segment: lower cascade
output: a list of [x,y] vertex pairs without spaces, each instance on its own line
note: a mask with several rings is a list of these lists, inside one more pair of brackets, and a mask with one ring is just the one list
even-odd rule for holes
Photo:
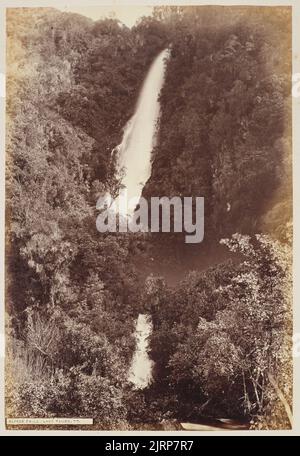
[[153,327],[152,322],[151,316],[147,314],[139,314],[136,324],[135,336],[136,342],[136,350],[134,354],[131,366],[129,373],[129,381],[133,383],[136,389],[143,389],[147,387],[151,382],[152,378],[152,374],[153,362],[150,358],[148,354],[149,338],[152,332]]

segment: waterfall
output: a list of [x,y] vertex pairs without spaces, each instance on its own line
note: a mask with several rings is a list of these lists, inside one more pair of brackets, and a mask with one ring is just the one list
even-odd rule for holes
[[139,314],[136,324],[135,339],[136,337],[136,348],[131,367],[129,374],[129,381],[132,382],[137,389],[142,389],[148,386],[151,381],[152,377],[152,371],[153,361],[149,358],[148,351],[149,337],[152,332],[152,324],[151,317],[146,314]]
[[[144,186],[150,176],[151,170],[151,154],[155,143],[157,126],[160,113],[160,105],[158,99],[164,80],[165,66],[165,62],[169,54],[168,48],[159,54],[151,65],[141,90],[136,107],[135,112],[131,118],[126,124],[121,144],[116,148],[119,158],[119,169],[122,186],[127,192],[127,200],[140,197]],[[121,214],[125,216],[130,215],[135,209],[128,207],[128,214]]]
[[[165,63],[170,51],[166,49],[159,54],[151,65],[141,90],[134,114],[125,126],[122,141],[115,149],[118,155],[118,161],[119,175],[123,190],[127,191],[127,203],[133,198],[138,201],[142,193],[143,187],[149,178],[151,173],[151,156],[154,145],[155,146],[157,127],[159,119],[160,113],[159,95],[164,81],[165,69]],[[136,324],[135,335],[136,343],[136,347],[129,373],[129,380],[134,384],[135,388],[142,389],[148,386],[152,378],[152,369],[153,363],[148,354],[148,340],[152,332],[152,325],[151,316],[144,314],[139,314]],[[128,209],[125,210],[119,207],[120,216],[130,217],[134,211],[135,207],[128,205]]]

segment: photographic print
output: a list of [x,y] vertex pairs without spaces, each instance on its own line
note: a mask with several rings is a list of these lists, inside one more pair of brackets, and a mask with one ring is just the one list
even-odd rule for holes
[[70,7],[11,7],[6,9],[6,123],[5,382],[6,428],[12,430],[182,431],[289,430],[293,428],[292,198],[292,8],[287,6],[141,5],[81,6]]

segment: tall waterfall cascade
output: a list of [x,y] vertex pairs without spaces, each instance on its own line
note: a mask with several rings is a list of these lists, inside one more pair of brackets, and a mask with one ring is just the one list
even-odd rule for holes
[[[122,141],[116,149],[119,159],[119,169],[123,190],[127,190],[127,200],[130,201],[133,197],[137,202],[141,195],[143,187],[149,178],[151,173],[151,156],[153,148],[155,144],[157,128],[160,114],[160,109],[159,96],[164,80],[166,59],[169,57],[169,50],[165,49],[156,57],[151,66],[142,87],[138,100],[134,114],[125,126]],[[129,206],[126,214],[121,214],[124,216],[130,215],[134,212],[135,206],[131,207]]]
[[[169,50],[165,48],[156,58],[153,62],[149,70],[141,90],[134,114],[125,126],[122,141],[115,150],[118,154],[118,167],[122,186],[122,190],[127,192],[127,202],[133,199],[137,202],[133,205],[127,204],[126,212],[122,212],[123,208],[119,207],[120,216],[129,217],[133,214],[135,207],[142,193],[143,188],[150,176],[151,172],[151,164],[152,152],[155,145],[157,131],[160,114],[160,110],[159,95],[164,82],[166,60],[169,56]],[[136,347],[129,372],[129,381],[132,382],[135,388],[140,389],[145,388],[151,383],[153,363],[148,354],[149,338],[152,332],[152,320],[150,315],[144,314],[139,314],[136,323],[135,333]]]

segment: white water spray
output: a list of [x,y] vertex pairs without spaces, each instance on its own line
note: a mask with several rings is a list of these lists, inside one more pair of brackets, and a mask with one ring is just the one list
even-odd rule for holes
[[[129,202],[133,197],[138,199],[141,195],[143,187],[149,178],[151,171],[151,154],[155,144],[157,125],[160,113],[160,105],[158,99],[164,81],[165,67],[165,63],[170,51],[166,49],[157,56],[150,68],[141,90],[135,112],[131,119],[127,122],[121,144],[116,149],[119,155],[119,168],[122,173],[122,185],[127,192],[127,198]],[[130,215],[134,212],[134,207],[128,207],[128,213],[123,215]]]

